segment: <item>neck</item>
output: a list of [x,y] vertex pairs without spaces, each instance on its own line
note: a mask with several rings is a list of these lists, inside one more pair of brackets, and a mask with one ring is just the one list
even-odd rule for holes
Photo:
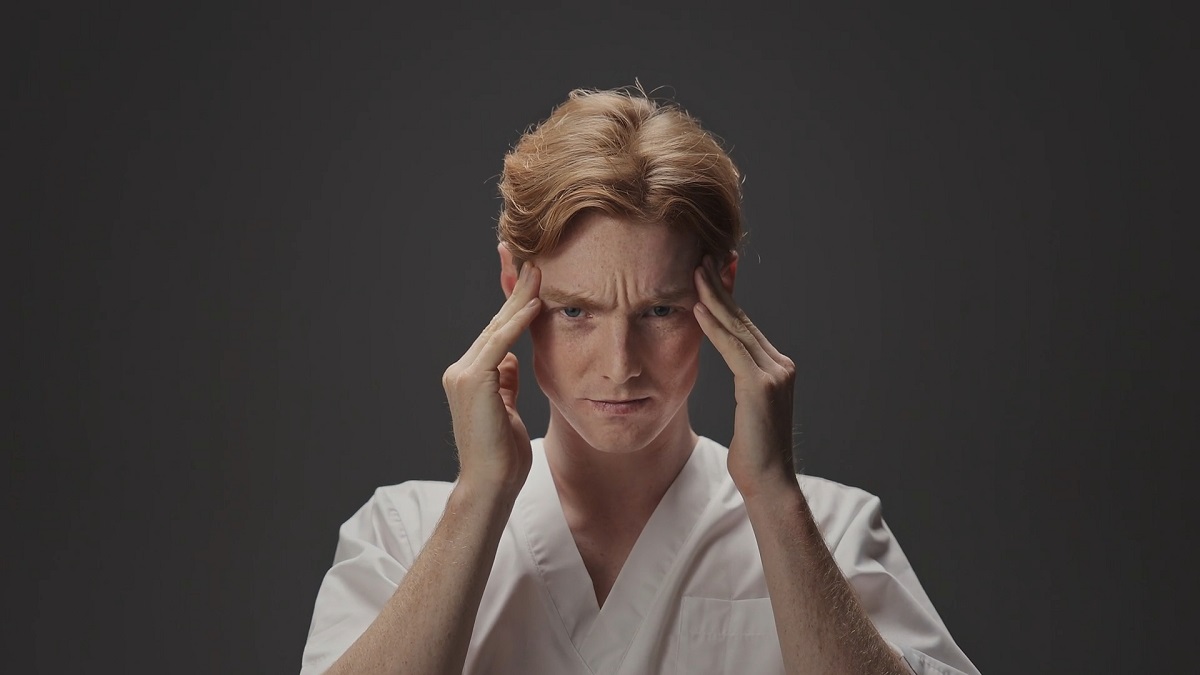
[[603,520],[648,518],[689,458],[699,438],[691,428],[685,404],[658,436],[644,447],[623,452],[606,452],[595,449],[584,439],[552,408],[550,421],[543,445],[549,466],[564,509],[575,514],[588,514],[589,519]]

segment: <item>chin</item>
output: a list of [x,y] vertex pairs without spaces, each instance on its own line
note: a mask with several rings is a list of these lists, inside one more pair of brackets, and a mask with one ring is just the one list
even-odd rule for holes
[[[560,422],[569,427],[571,432],[596,451],[608,454],[631,454],[642,450],[651,445],[667,431],[672,419],[653,414],[622,419],[596,419],[593,413],[586,408],[571,417],[560,415]],[[588,405],[585,401],[582,406]]]
[[601,430],[587,435],[580,434],[584,441],[592,448],[599,452],[607,454],[631,454],[642,450],[658,436],[633,432],[620,433]]

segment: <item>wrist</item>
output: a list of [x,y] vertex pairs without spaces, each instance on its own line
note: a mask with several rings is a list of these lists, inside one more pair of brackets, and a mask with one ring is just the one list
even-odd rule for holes
[[454,484],[448,504],[448,508],[463,510],[471,510],[482,509],[489,513],[502,513],[506,519],[514,505],[521,488],[520,484],[498,482],[474,479],[461,474]]
[[483,462],[473,462],[469,464],[461,461],[456,484],[463,486],[463,490],[476,498],[490,500],[499,500],[514,499],[522,488],[530,472],[530,461],[513,463]]
[[752,478],[735,479],[735,484],[748,507],[761,503],[771,505],[776,508],[784,502],[798,500],[808,505],[800,489],[797,475],[789,471],[780,470],[757,475]]

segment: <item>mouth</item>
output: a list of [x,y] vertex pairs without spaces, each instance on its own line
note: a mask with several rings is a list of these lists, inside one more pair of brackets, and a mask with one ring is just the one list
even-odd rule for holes
[[649,396],[636,399],[604,400],[588,399],[593,408],[604,414],[622,415],[635,412],[645,407],[650,400]]

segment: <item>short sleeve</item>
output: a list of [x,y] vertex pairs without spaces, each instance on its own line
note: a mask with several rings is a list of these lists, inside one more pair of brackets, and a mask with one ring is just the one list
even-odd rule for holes
[[862,499],[861,505],[847,523],[832,549],[833,556],[882,636],[918,675],[978,675],[978,671],[954,641],[923,589],[906,557],[884,521],[879,498],[858,490],[854,490]]
[[324,577],[318,591],[307,641],[302,658],[301,675],[324,673],[371,624],[394,593],[413,562],[420,547],[414,546],[390,491],[412,492],[402,485],[389,488],[381,488],[340,528],[333,564]]

